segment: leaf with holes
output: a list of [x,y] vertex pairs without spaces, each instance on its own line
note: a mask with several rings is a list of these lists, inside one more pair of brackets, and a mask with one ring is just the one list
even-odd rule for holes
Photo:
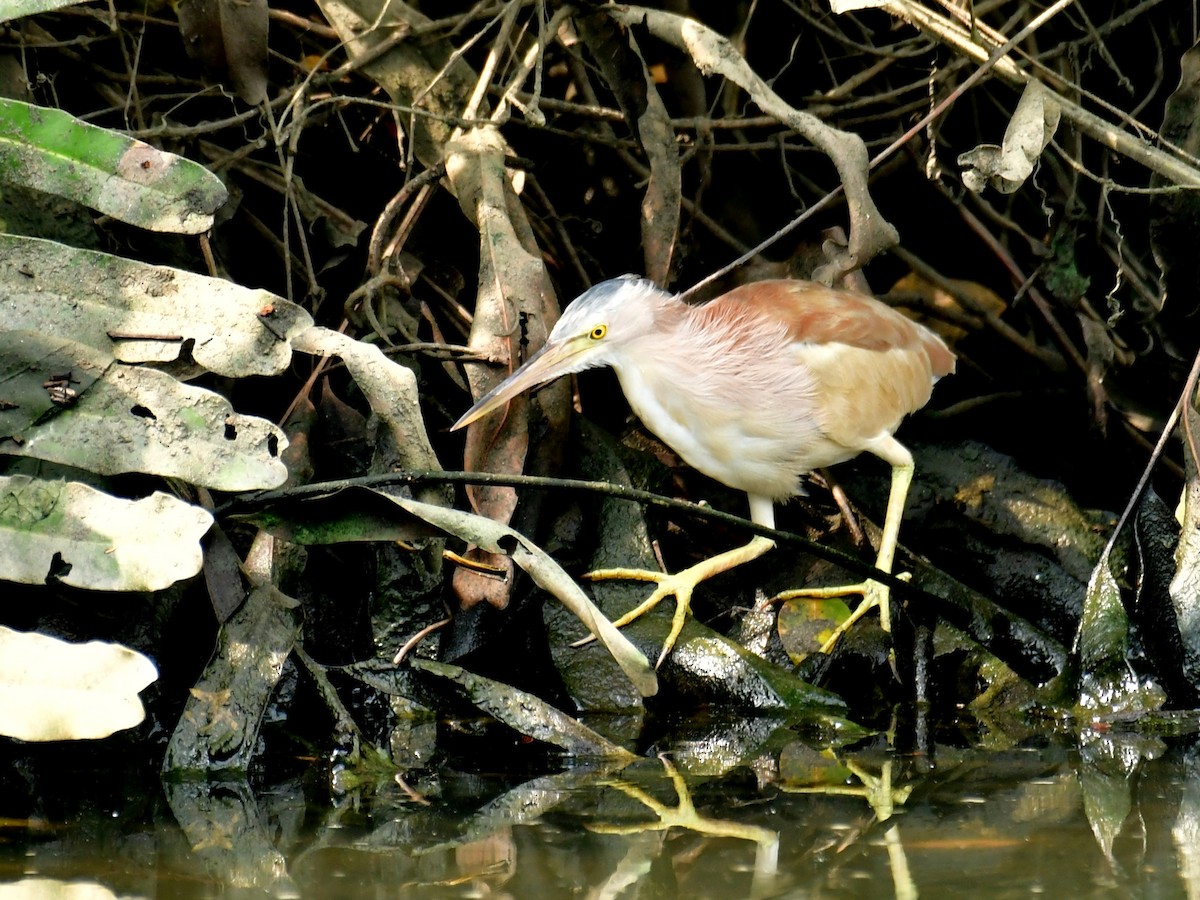
[[107,475],[137,472],[177,478],[227,492],[280,486],[288,475],[279,455],[287,444],[281,429],[261,418],[236,414],[227,400],[214,392],[182,383],[155,369],[114,365],[73,403],[52,417],[25,430],[19,440],[0,439],[0,452],[65,464]]
[[20,329],[82,342],[125,362],[168,362],[178,359],[187,343],[194,361],[208,370],[229,377],[274,374],[285,370],[291,361],[291,339],[312,325],[312,319],[302,308],[268,292],[169,267],[151,265],[103,253],[76,249],[52,241],[0,234],[0,316],[6,329]]
[[213,522],[209,512],[159,491],[137,501],[118,498],[81,483],[45,480],[20,475],[0,478],[0,579],[38,585],[52,579],[68,585],[94,590],[157,591],[199,573],[203,559],[200,541]]

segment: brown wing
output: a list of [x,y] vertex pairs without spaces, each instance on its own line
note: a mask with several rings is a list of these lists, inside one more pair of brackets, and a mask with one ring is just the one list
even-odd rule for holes
[[836,444],[855,452],[868,448],[880,435],[893,433],[904,417],[926,405],[935,380],[954,371],[955,357],[937,335],[874,298],[851,292],[831,289],[809,282],[777,280],[747,284],[712,302],[714,316],[727,315],[735,308],[743,308],[747,314],[782,323],[793,340],[791,360],[811,374],[818,398],[812,409],[823,433]]
[[791,280],[767,280],[741,286],[708,304],[713,307],[736,304],[748,306],[759,315],[785,323],[794,341],[807,344],[842,344],[867,350],[919,349],[928,359],[931,377],[938,378],[951,374],[955,368],[955,357],[938,336],[875,298],[853,292],[828,288],[811,282]]

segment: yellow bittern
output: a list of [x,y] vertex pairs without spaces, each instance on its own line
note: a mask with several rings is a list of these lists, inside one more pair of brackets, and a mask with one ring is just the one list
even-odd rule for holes
[[[646,280],[626,275],[591,287],[566,308],[543,347],[479,401],[452,427],[461,428],[503,405],[518,394],[566,374],[611,365],[633,410],[645,425],[698,471],[748,494],[751,520],[773,529],[775,501],[801,494],[801,475],[870,452],[892,465],[891,490],[875,565],[890,574],[904,505],[913,472],[912,454],[892,436],[904,417],[926,405],[937,379],[954,371],[955,357],[937,335],[872,297],[802,281],[772,280],[743,285],[705,304],[690,305]],[[669,653],[685,623],[692,592],[699,582],[760,556],[775,543],[758,535],[745,546],[716,555],[674,575],[654,571],[611,569],[590,573],[591,579],[624,578],[657,582],[649,599],[616,622],[624,626],[672,593],[677,601],[673,625],[658,662]],[[786,597],[860,594],[863,598],[851,621],[878,605],[883,629],[890,630],[889,588],[869,579],[853,586],[788,591]]]

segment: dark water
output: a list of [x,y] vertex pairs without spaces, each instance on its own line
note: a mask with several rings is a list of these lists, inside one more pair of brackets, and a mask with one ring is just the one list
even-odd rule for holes
[[328,767],[316,763],[284,783],[252,788],[244,782],[162,784],[145,774],[106,781],[101,770],[75,803],[45,800],[31,817],[29,796],[0,798],[0,900],[12,897],[225,897],[282,896],[324,898],[427,897],[741,898],[746,897],[1200,897],[1200,748],[1190,739],[1107,734],[1044,741],[1038,748],[937,746],[926,756],[894,755],[882,739],[866,749],[832,753],[806,744],[790,731],[760,723],[750,752],[743,735],[681,741],[666,758],[645,758],[619,771],[598,765],[559,765],[555,773],[514,777],[501,760],[473,759],[471,770],[445,765],[398,774],[379,768],[342,773],[331,791]]

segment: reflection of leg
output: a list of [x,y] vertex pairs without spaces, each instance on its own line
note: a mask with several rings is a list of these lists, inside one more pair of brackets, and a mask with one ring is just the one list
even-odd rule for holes
[[787,793],[819,794],[841,796],[858,796],[866,800],[878,822],[885,827],[884,836],[897,899],[906,900],[916,900],[918,893],[912,877],[896,823],[887,824],[894,814],[897,807],[904,805],[914,789],[914,783],[895,788],[892,777],[893,761],[883,762],[880,774],[876,776],[851,760],[838,761],[860,780],[861,786],[852,786],[828,784],[810,787],[784,788]]
[[641,834],[645,832],[660,832],[669,828],[685,828],[699,834],[708,834],[718,838],[734,838],[756,842],[761,851],[757,858],[763,859],[763,865],[773,864],[779,853],[779,833],[766,828],[699,815],[691,798],[691,792],[685,779],[665,756],[658,757],[676,793],[677,806],[668,806],[628,781],[614,781],[609,785],[647,807],[659,821],[613,827],[608,824],[589,824],[588,829],[600,834]]
[[889,860],[889,865],[893,879],[895,895],[898,900],[916,900],[918,893],[916,885],[913,880],[905,852],[900,837],[898,825],[894,823],[886,828],[884,838]]

